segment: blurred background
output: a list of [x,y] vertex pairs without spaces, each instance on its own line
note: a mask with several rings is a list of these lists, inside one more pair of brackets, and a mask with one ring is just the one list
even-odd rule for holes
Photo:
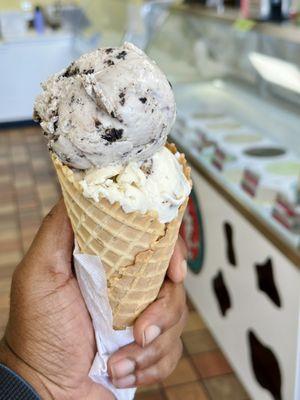
[[43,217],[60,197],[60,191],[40,128],[32,122],[33,101],[40,90],[40,83],[50,75],[62,69],[82,54],[102,46],[118,46],[125,41],[132,42],[144,50],[165,72],[174,89],[177,102],[177,119],[169,138],[184,152],[192,167],[194,187],[181,230],[189,251],[189,269],[186,285],[190,313],[187,327],[183,334],[184,351],[182,359],[171,377],[157,385],[139,390],[136,398],[147,400],[300,400],[300,331],[299,326],[300,304],[300,67],[300,0],[212,0],[174,1],[170,0],[136,1],[116,0],[38,1],[0,0],[0,334],[4,331],[8,316],[10,279],[14,268],[28,248]]

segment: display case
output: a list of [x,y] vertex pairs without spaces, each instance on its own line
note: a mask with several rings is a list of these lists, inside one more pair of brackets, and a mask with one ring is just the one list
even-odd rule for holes
[[179,6],[171,9],[163,25],[148,44],[147,52],[165,71],[173,85],[177,101],[178,115],[171,138],[186,155],[191,164],[194,188],[181,231],[188,245],[190,269],[186,284],[189,293],[253,399],[266,400],[299,399],[299,351],[300,219],[300,112],[300,30],[290,25],[275,26],[268,24],[258,25],[237,21],[235,13],[225,13],[223,17],[199,7]]

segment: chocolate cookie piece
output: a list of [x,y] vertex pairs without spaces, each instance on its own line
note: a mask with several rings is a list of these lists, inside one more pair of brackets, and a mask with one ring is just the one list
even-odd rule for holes
[[61,76],[67,78],[74,76],[78,74],[79,74],[79,69],[75,64],[75,62],[72,62],[66,70]]
[[105,63],[105,64],[109,66],[111,66],[115,65],[114,61],[113,61],[109,59],[103,62]]
[[127,52],[126,51],[122,51],[115,57],[118,59],[126,60],[125,59],[125,58],[127,54]]
[[121,139],[123,134],[123,129],[107,128],[102,136],[102,138],[111,143]]

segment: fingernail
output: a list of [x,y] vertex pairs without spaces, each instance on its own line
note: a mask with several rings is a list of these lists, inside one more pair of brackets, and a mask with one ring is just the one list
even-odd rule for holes
[[120,379],[114,380],[112,382],[115,387],[121,388],[125,388],[134,386],[136,379],[135,375],[132,374]]
[[154,325],[151,325],[147,327],[144,332],[143,343],[143,347],[144,347],[149,344],[153,341],[161,334],[161,330],[158,326]]
[[185,277],[187,273],[187,261],[185,260],[183,260],[182,263],[181,267],[182,266],[183,277]]
[[113,363],[111,367],[112,378],[115,379],[121,378],[130,374],[134,372],[135,368],[135,363],[133,360],[129,359],[123,359],[123,360]]

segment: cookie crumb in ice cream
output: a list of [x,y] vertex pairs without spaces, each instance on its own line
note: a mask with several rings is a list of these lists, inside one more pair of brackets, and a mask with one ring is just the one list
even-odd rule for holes
[[115,65],[114,61],[113,61],[109,59],[103,62],[109,66],[111,66]]
[[102,124],[101,123],[97,118],[95,121],[95,125],[96,129],[99,129]]
[[105,134],[102,135],[102,138],[109,142],[114,142],[122,138],[123,133],[123,129],[108,128],[105,130]]
[[145,97],[139,98],[139,99],[144,105],[147,101],[147,98]]
[[69,66],[61,76],[65,78],[68,78],[76,75],[79,74],[79,69],[76,65],[75,67],[75,62],[72,62]]
[[126,93],[122,92],[119,94],[119,98],[121,99],[119,103],[120,103],[121,106],[124,106],[125,102],[125,94]]
[[118,59],[126,60],[125,59],[125,58],[127,54],[127,52],[126,51],[122,51],[115,57]]
[[90,69],[85,69],[81,72],[84,74],[88,75],[89,74],[93,74],[94,72],[94,68],[88,68]]
[[41,123],[42,121],[42,120],[39,114],[36,109],[34,109],[33,114],[33,120],[38,123]]
[[151,174],[153,166],[153,160],[152,158],[148,160],[147,160],[142,164],[140,168],[144,173],[147,177],[148,176]]
[[107,48],[106,50],[105,48],[105,53],[108,54],[109,54],[113,52],[113,48]]

